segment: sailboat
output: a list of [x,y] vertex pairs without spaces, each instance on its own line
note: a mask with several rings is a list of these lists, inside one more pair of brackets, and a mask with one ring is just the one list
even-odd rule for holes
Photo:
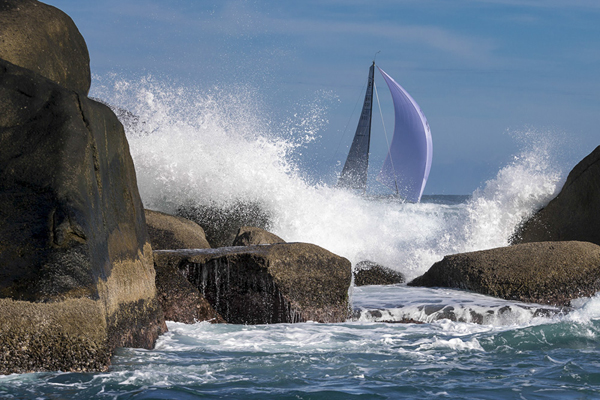
[[[395,115],[395,121],[394,132],[384,164],[376,179],[381,183],[391,188],[398,196],[407,201],[416,203],[420,201],[430,172],[432,157],[432,141],[430,128],[425,116],[416,102],[393,78],[377,66],[391,93],[394,105]],[[370,67],[367,88],[362,110],[354,138],[349,153],[338,181],[337,186],[342,188],[366,191],[373,102],[374,78],[376,65],[374,61]]]

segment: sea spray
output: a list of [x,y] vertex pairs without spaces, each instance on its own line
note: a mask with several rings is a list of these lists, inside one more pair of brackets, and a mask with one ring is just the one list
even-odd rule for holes
[[560,190],[565,176],[558,163],[561,140],[559,136],[551,132],[540,132],[532,130],[514,132],[512,136],[520,143],[522,149],[509,164],[500,169],[496,177],[486,182],[484,187],[476,190],[467,205],[467,222],[464,227],[465,237],[465,246],[462,251],[478,250],[504,246],[508,245],[516,226],[550,201]]
[[319,183],[308,183],[296,161],[299,153],[319,144],[318,135],[327,118],[327,95],[317,94],[314,101],[290,113],[283,123],[274,123],[256,91],[249,88],[214,88],[204,91],[192,88],[171,87],[150,77],[133,83],[113,78],[97,83],[94,94],[113,106],[129,112],[125,125],[136,169],[141,196],[147,208],[173,213],[182,207],[198,206],[226,210],[243,203],[259,213],[265,227],[286,240],[314,243],[349,259],[354,264],[363,260],[370,260],[403,272],[409,280],[419,275],[447,254],[484,249],[506,245],[517,224],[546,203],[556,194],[564,175],[552,162],[557,152],[555,141],[551,134],[528,131],[516,135],[522,142],[522,151],[492,179],[474,193],[467,204],[403,203],[395,199],[364,197]]
[[275,195],[277,184],[303,183],[297,176],[297,169],[293,163],[288,162],[290,150],[299,144],[273,136],[268,117],[258,117],[266,114],[258,111],[261,103],[244,88],[235,88],[228,90],[213,89],[207,92],[201,92],[188,88],[171,89],[149,78],[145,78],[135,83],[119,81],[114,84],[112,95],[106,99],[109,103],[126,109],[138,117],[140,122],[134,125],[126,124],[128,137],[137,172],[140,191],[146,207],[172,212],[180,205],[189,202],[201,204],[216,203],[228,204],[241,200],[264,201],[268,204]]

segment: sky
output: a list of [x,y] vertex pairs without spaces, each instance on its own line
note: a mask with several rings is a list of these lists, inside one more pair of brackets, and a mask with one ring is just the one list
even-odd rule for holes
[[[559,142],[560,161],[571,167],[600,144],[600,2],[596,0],[401,0],[360,1],[354,0],[253,1],[233,0],[94,0],[47,0],[50,4],[66,12],[75,22],[89,46],[92,73],[97,76],[112,74],[131,79],[149,74],[174,84],[208,89],[215,86],[239,85],[250,88],[263,98],[268,115],[282,121],[296,114],[298,110],[315,104],[326,109],[316,142],[308,144],[298,162],[310,178],[332,184],[341,170],[354,133],[369,67],[377,51],[376,63],[406,89],[419,104],[431,126],[433,142],[433,162],[425,194],[469,194],[482,185],[517,155],[527,133]],[[370,174],[374,177],[388,150],[384,134],[374,115]],[[391,115],[391,98],[380,76],[375,79],[384,115]],[[383,119],[389,136],[393,120]]]

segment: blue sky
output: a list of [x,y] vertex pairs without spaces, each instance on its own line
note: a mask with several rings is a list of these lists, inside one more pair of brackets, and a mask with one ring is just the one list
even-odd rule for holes
[[[516,155],[519,147],[514,132],[533,130],[543,135],[567,137],[565,161],[572,166],[600,143],[600,3],[596,0],[455,0],[403,0],[387,1],[319,0],[289,1],[111,0],[103,1],[51,0],[46,3],[59,7],[73,18],[88,43],[93,74],[102,75],[114,72],[125,78],[151,74],[179,84],[208,88],[214,85],[246,85],[261,94],[273,118],[286,119],[301,104],[320,102],[327,106],[327,123],[319,132],[320,138],[306,148],[300,161],[311,177],[332,183],[350,145],[358,114],[347,125],[366,81],[367,70],[376,51],[378,64],[398,81],[418,102],[431,125],[434,148],[433,164],[425,194],[470,194]],[[374,121],[371,161],[374,174],[385,156],[386,144]],[[381,79],[377,83],[382,102],[392,103]],[[394,121],[385,121],[389,133]],[[384,112],[392,106],[382,105]]]

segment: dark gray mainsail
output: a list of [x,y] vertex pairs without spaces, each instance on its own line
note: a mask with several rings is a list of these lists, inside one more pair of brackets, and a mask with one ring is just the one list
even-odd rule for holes
[[347,189],[354,189],[366,191],[368,163],[370,140],[373,99],[374,71],[375,62],[370,66],[368,83],[363,106],[356,132],[346,161],[336,186]]

